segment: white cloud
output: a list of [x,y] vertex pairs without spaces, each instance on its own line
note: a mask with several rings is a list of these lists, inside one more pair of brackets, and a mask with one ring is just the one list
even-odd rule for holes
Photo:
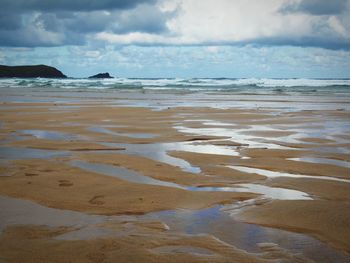
[[170,30],[179,35],[186,36],[186,38],[192,38],[198,42],[205,41],[209,42],[220,41],[242,41],[262,36],[271,36],[275,32],[280,30],[279,20],[278,9],[283,2],[278,0],[269,0],[265,1],[257,0],[204,0],[200,1],[192,0],[183,0],[181,3],[181,11],[178,17],[172,20],[169,24]]
[[[160,10],[172,11],[177,10],[177,15],[169,19],[166,24],[168,28],[168,32],[159,34],[155,33],[147,33],[133,32],[126,34],[114,34],[111,32],[102,32],[95,34],[97,39],[106,41],[110,43],[125,44],[159,44],[182,45],[221,45],[239,43],[260,43],[277,44],[282,43],[303,44],[303,39],[312,39],[313,43],[306,43],[306,45],[313,45],[317,46],[318,42],[323,43],[331,40],[333,34],[339,41],[339,36],[345,42],[348,37],[348,31],[337,16],[319,16],[301,12],[281,12],[281,9],[288,4],[296,2],[292,0],[203,0],[164,0],[158,3]],[[327,32],[326,35],[319,32]]]
[[349,39],[350,37],[350,33],[341,22],[337,17],[333,16],[331,16],[328,21],[329,21],[329,25],[340,35],[345,38]]
[[126,9],[107,9],[109,5],[116,5],[113,1],[107,0],[104,5],[95,0],[95,8],[91,8],[73,11],[67,7],[64,12],[53,5],[47,10],[38,5],[39,1],[35,1],[27,5],[36,4],[28,10],[16,4],[18,11],[14,10],[8,12],[0,25],[0,46],[12,46],[27,47],[46,46],[87,45],[86,41],[95,41],[101,45],[112,43],[122,45],[202,45],[215,46],[239,44],[289,45],[302,46],[318,46],[332,49],[350,48],[350,0],[217,0],[143,0],[131,1],[135,4]]

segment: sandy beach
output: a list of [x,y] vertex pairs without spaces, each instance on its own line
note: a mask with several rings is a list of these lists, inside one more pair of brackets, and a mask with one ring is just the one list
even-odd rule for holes
[[[290,97],[282,97],[296,109],[286,110],[276,106],[262,107],[266,105],[247,95],[246,99],[262,105],[246,107],[225,107],[243,101],[229,96],[220,101],[221,95],[213,95],[217,107],[212,106],[204,94],[201,99],[195,99],[190,95],[122,92],[118,94],[100,94],[92,92],[82,99],[76,92],[52,93],[26,91],[18,92],[4,88],[0,106],[0,135],[1,139],[0,158],[0,205],[1,209],[0,262],[244,262],[350,262],[350,152],[349,129],[350,111],[340,106],[348,98],[329,99],[329,104],[335,107],[303,109]],[[266,98],[266,103],[280,105],[279,100]],[[188,105],[177,103],[179,98],[186,99]],[[314,106],[313,98],[303,104]],[[169,96],[170,100],[157,101],[164,96]]]
[[0,21],[0,263],[281,263],[350,263],[350,0],[75,0],[1,0]]

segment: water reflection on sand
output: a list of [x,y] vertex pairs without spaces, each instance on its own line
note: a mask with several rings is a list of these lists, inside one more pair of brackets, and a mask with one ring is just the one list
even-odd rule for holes
[[90,215],[78,212],[48,208],[29,201],[13,198],[0,196],[0,216],[2,220],[0,222],[0,231],[3,231],[7,226],[28,224],[33,225],[45,225],[53,227],[58,227],[63,226],[73,228],[70,232],[55,237],[56,239],[67,240],[81,240],[102,237],[115,237],[128,235],[134,233],[132,229],[124,228],[116,230],[114,229],[103,227],[103,224],[109,222],[116,222],[123,223],[140,221],[159,220],[167,225],[169,234],[174,233],[183,233],[191,235],[207,234],[212,235],[221,240],[238,248],[254,253],[261,252],[260,248],[260,243],[273,243],[278,245],[295,253],[301,253],[305,256],[321,263],[331,262],[335,262],[343,263],[347,262],[347,258],[342,254],[311,237],[301,234],[243,223],[235,220],[229,214],[225,212],[225,206],[216,206],[200,210],[177,210],[154,212],[139,216],[114,216]]

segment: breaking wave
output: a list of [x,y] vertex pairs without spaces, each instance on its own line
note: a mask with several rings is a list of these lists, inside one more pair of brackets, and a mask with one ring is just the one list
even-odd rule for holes
[[105,89],[128,90],[144,90],[163,91],[170,90],[187,92],[194,92],[198,91],[205,92],[248,92],[269,91],[274,93],[293,92],[318,92],[327,91],[332,92],[336,91],[343,92],[350,92],[350,79],[253,79],[255,78],[247,79],[211,78],[195,78],[191,79],[169,78],[150,79],[144,78],[125,78],[103,79],[45,79],[41,78],[29,79],[0,79],[0,88],[8,87],[15,88],[28,88],[57,89],[92,89],[101,90]]

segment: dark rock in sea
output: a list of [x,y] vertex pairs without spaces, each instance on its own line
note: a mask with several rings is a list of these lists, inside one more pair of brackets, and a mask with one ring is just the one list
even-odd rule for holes
[[107,72],[105,73],[101,73],[88,77],[91,78],[114,78]]
[[44,65],[39,65],[17,66],[10,66],[0,65],[0,78],[36,78],[40,77],[43,78],[67,78],[67,76],[65,75],[60,71],[53,67]]

